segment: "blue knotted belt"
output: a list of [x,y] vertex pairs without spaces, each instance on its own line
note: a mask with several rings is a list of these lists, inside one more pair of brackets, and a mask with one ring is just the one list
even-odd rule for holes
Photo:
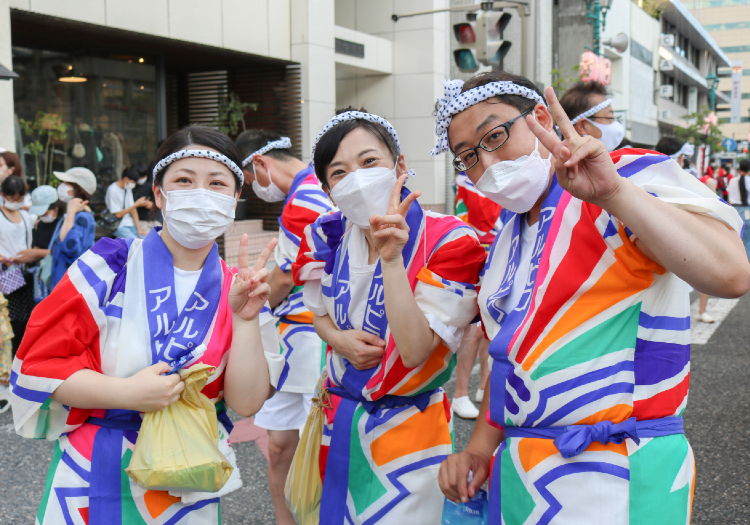
[[564,459],[569,459],[581,453],[592,443],[596,441],[604,445],[611,443],[620,444],[628,437],[638,444],[641,438],[661,437],[676,434],[684,434],[682,417],[670,417],[648,420],[638,420],[632,417],[620,423],[613,423],[609,421],[604,421],[591,425],[579,425],[548,427],[517,427],[509,426],[503,427],[505,437],[553,439],[554,444]]

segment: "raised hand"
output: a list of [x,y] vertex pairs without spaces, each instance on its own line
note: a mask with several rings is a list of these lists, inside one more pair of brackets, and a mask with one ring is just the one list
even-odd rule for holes
[[89,201],[85,201],[79,198],[73,198],[68,202],[67,207],[67,213],[73,215],[81,211],[86,210]]
[[392,263],[398,261],[404,246],[408,240],[409,228],[406,223],[405,218],[412,202],[422,194],[419,190],[411,193],[400,203],[401,189],[408,176],[404,173],[398,180],[392,191],[388,209],[385,216],[370,216],[370,230],[375,246],[379,250],[382,263]]
[[545,93],[552,114],[564,137],[562,142],[553,131],[547,131],[536,120],[532,114],[526,116],[526,120],[531,130],[553,156],[552,163],[556,171],[558,182],[563,188],[575,197],[600,206],[617,193],[623,180],[617,172],[606,148],[602,142],[590,136],[580,137],[554,94],[554,88],[548,87]]
[[254,265],[250,267],[247,247],[248,243],[248,237],[245,233],[240,240],[239,252],[238,271],[229,293],[229,302],[232,312],[245,321],[254,320],[260,312],[270,295],[270,287],[265,281],[269,274],[265,266],[277,243],[277,239],[272,239],[263,250]]

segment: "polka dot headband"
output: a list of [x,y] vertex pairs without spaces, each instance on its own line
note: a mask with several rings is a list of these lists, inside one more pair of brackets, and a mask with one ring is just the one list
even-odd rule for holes
[[[324,134],[337,125],[345,121],[362,119],[374,123],[381,125],[394,140],[397,148],[398,155],[402,153],[400,142],[394,127],[385,119],[377,115],[358,111],[347,111],[334,116],[328,122],[320,131],[316,138],[312,148],[312,158],[314,163],[315,151],[318,143]],[[408,170],[408,175],[412,176],[416,173],[412,170]]]
[[574,125],[582,119],[591,117],[601,110],[611,105],[613,101],[610,97],[604,101],[596,105],[572,119],[571,119],[570,123]]
[[287,149],[291,148],[292,144],[290,138],[286,137],[282,137],[281,139],[267,143],[265,146],[254,152],[244,159],[242,163],[243,168],[252,162],[252,158],[256,155],[262,155],[273,149]]
[[430,154],[436,156],[449,150],[448,135],[448,129],[453,116],[478,103],[499,95],[518,95],[546,106],[544,99],[535,91],[510,81],[503,81],[493,82],[473,88],[461,93],[464,83],[461,79],[444,80],[444,96],[438,100],[440,106],[436,118],[436,128],[437,142]]
[[234,162],[224,155],[214,151],[208,150],[180,150],[164,158],[156,164],[152,173],[155,181],[158,173],[176,160],[193,157],[204,158],[210,159],[222,163],[227,167],[238,177],[240,182],[239,187],[241,188],[244,183],[244,175],[242,170]]

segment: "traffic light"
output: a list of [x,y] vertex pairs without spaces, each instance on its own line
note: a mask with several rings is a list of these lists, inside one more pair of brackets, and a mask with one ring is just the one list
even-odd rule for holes
[[476,54],[476,40],[475,23],[471,22],[461,22],[453,25],[453,31],[459,46],[453,53],[455,62],[460,71],[465,72],[475,72],[479,67]]
[[484,64],[500,70],[503,66],[503,60],[511,48],[511,42],[503,39],[503,32],[511,21],[512,15],[508,12],[486,11],[480,14],[477,21],[476,41],[477,59]]

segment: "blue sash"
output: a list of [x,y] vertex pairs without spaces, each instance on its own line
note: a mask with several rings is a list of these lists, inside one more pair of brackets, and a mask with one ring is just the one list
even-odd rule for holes
[[218,247],[214,244],[205,262],[197,284],[184,309],[178,314],[175,292],[174,277],[174,267],[172,255],[164,244],[155,227],[144,240],[142,247],[148,321],[151,344],[152,362],[164,361],[170,363],[173,367],[180,362],[184,363],[192,357],[193,353],[203,342],[217,312],[222,288],[221,281],[222,275]]
[[[523,294],[518,305],[503,305],[515,308],[508,313],[501,309],[502,299],[509,295],[520,260],[521,230],[522,223],[526,221],[526,214],[515,214],[510,220],[513,228],[510,249],[504,277],[499,289],[487,299],[488,313],[503,327],[490,344],[489,353],[494,360],[490,378],[492,397],[490,405],[490,416],[493,422],[504,425],[506,398],[506,380],[513,367],[509,360],[508,351],[512,338],[527,315],[535,287],[537,274],[556,207],[564,191],[557,182],[557,178],[553,177],[548,195],[543,202],[539,220],[539,227],[530,263],[530,270]],[[496,238],[492,250],[494,252],[502,234]]]
[[640,438],[658,437],[676,434],[684,434],[682,417],[677,416],[648,420],[636,420],[635,416],[616,424],[609,421],[603,421],[590,425],[579,425],[544,427],[518,427],[510,426],[504,427],[505,437],[553,439],[554,445],[565,459],[575,457],[586,449],[592,442],[597,441],[604,445],[611,443],[621,444],[626,438],[632,439],[636,444],[640,444]]

